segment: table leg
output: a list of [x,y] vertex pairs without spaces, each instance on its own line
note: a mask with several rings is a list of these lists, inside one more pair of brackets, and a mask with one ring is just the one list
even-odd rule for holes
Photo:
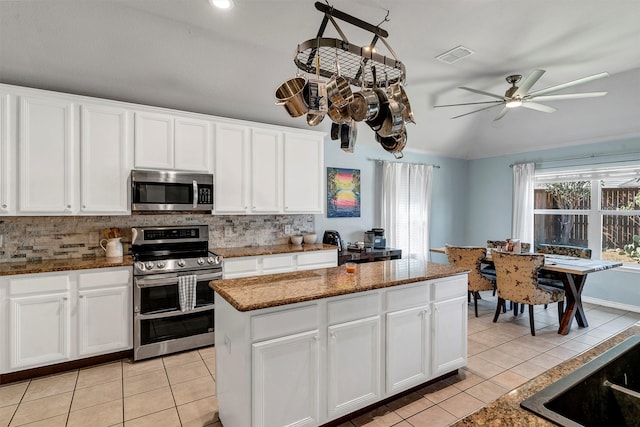
[[577,322],[580,327],[588,327],[588,323],[582,303],[581,296],[586,280],[586,275],[576,275],[568,273],[564,273],[561,275],[565,291],[565,311],[560,322],[558,334],[567,335],[570,330],[572,321],[575,316]]

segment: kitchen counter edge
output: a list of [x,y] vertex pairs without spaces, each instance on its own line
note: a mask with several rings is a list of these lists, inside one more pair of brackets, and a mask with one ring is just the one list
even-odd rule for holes
[[87,258],[76,258],[34,261],[18,262],[8,262],[0,263],[0,276],[4,276],[43,273],[78,270],[119,267],[128,267],[133,265],[133,260],[131,256],[125,256],[123,257],[109,258],[105,257]]
[[354,274],[347,273],[344,266],[320,269],[215,281],[210,283],[211,287],[237,310],[243,312],[256,310],[327,298],[342,295],[356,293],[464,274],[469,271],[448,265],[428,262],[423,263],[403,259],[360,264]]
[[312,244],[304,244],[300,245],[286,244],[242,247],[212,248],[208,249],[212,252],[225,258],[230,258],[256,256],[302,252],[326,250],[337,250],[337,246],[320,243],[316,243]]
[[521,402],[544,388],[560,379],[629,337],[635,335],[640,335],[640,321],[625,330],[602,342],[591,349],[555,366],[501,397],[474,413],[453,424],[452,427],[478,426],[511,427],[553,426],[557,425],[519,406]]

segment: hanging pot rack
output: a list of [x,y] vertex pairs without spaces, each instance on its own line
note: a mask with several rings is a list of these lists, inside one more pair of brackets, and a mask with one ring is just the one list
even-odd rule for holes
[[[338,73],[337,64],[340,63],[340,73],[351,85],[359,87],[374,88],[376,84],[373,68],[375,67],[379,76],[384,75],[386,84],[406,83],[406,74],[405,67],[386,40],[388,32],[378,26],[373,25],[320,2],[316,2],[315,6],[324,16],[316,37],[305,41],[298,45],[294,56],[294,62],[299,69],[307,73],[320,75],[326,78],[330,78]],[[372,42],[368,45],[363,47],[350,43],[336,21],[337,18],[373,34]],[[322,37],[329,21],[340,35],[340,39]],[[374,47],[378,41],[382,42],[393,57],[385,56],[374,51]],[[317,70],[318,58],[320,64]]]

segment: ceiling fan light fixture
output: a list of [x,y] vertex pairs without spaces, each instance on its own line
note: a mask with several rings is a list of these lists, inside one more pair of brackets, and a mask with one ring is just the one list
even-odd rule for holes
[[233,5],[233,0],[209,0],[209,3],[213,6],[220,9],[228,9],[226,10],[233,8],[234,4]]
[[508,108],[516,108],[522,105],[522,101],[518,99],[514,99],[514,100],[507,101],[505,105]]

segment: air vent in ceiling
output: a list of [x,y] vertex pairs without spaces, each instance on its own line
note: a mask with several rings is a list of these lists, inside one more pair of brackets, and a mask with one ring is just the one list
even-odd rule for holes
[[438,60],[444,62],[448,64],[452,64],[474,53],[473,51],[463,46],[458,46],[454,48],[435,57]]

